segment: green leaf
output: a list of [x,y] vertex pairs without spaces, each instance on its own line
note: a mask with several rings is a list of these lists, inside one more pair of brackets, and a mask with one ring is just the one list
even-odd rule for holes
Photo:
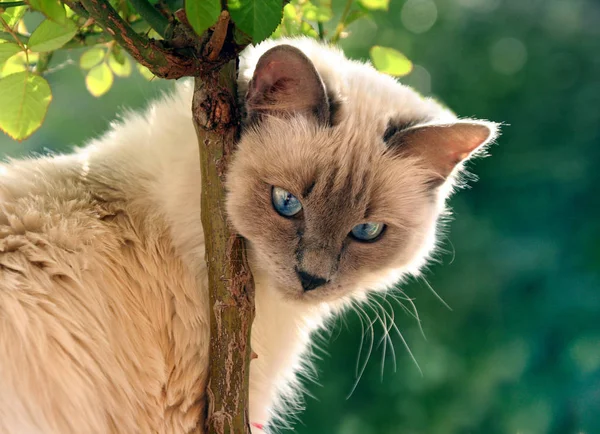
[[132,69],[131,61],[126,57],[123,58],[124,62],[121,64],[118,60],[114,55],[114,53],[112,53],[108,60],[108,64],[111,69],[116,76],[121,77],[127,77],[131,75]]
[[390,0],[359,0],[361,5],[365,8],[371,10],[388,10]]
[[95,97],[100,97],[110,90],[114,81],[114,77],[112,71],[106,63],[103,63],[91,69],[88,73],[85,80],[88,91]]
[[366,16],[367,16],[367,12],[366,12],[362,10],[355,10],[351,12],[350,12],[347,17],[344,23],[346,27],[347,26],[348,26],[354,22]]
[[[301,8],[302,14],[304,19],[311,21],[326,22],[331,20],[333,13],[330,6],[317,6],[312,3],[308,0]],[[285,16],[285,10],[284,13]]]
[[282,9],[282,0],[228,0],[228,9],[232,19],[238,28],[252,38],[253,43],[257,43],[269,37],[275,30],[281,21],[283,12]]
[[120,46],[116,45],[112,47],[112,53],[111,53],[119,64],[124,65],[126,60],[126,57],[123,51]]
[[39,59],[39,54],[35,53],[30,53],[26,56],[25,52],[22,51],[9,58],[5,63],[2,69],[0,76],[5,77],[15,73],[27,71],[29,66],[28,61],[33,64],[37,63]]
[[26,12],[28,8],[27,6],[20,6],[16,7],[8,8],[5,12],[0,15],[7,23],[9,27],[14,28],[18,23]]
[[304,21],[303,21],[300,26],[300,31],[302,35],[309,36],[316,39],[318,38],[318,33],[308,22]]
[[198,35],[202,35],[206,30],[217,22],[221,12],[221,5],[220,0],[185,0],[185,10],[188,21],[194,30]]
[[92,68],[97,65],[104,60],[106,53],[105,49],[99,47],[95,47],[88,50],[83,53],[80,58],[79,64],[82,69],[87,70]]
[[142,65],[138,63],[137,62],[136,67],[141,75],[147,80],[149,81],[153,79],[155,77],[149,69],[143,65]]
[[8,43],[0,43],[0,70],[6,61],[14,55],[21,51],[22,51],[21,47],[15,43],[11,43],[7,42]]
[[28,0],[28,2],[32,8],[41,12],[49,19],[55,22],[60,24],[64,24],[67,22],[66,11],[62,3],[58,0]]
[[413,65],[410,60],[400,52],[392,48],[377,46],[373,46],[370,50],[370,57],[375,68],[381,72],[398,77],[408,75],[412,70]]
[[0,128],[12,138],[18,140],[24,140],[40,127],[45,117],[52,96],[49,84],[43,77],[24,72],[19,72],[0,79],[0,100],[3,108],[0,112]]
[[49,20],[45,20],[35,29],[30,38],[28,48],[34,52],[46,52],[55,50],[61,47],[74,37],[78,30],[76,24],[68,20],[65,25],[61,25]]

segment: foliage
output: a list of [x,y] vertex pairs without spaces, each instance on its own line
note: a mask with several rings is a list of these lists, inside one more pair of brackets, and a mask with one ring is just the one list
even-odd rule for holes
[[[154,77],[148,68],[125,54],[112,35],[97,24],[78,0],[29,0],[25,2],[0,0],[0,92],[6,92],[16,79],[9,76],[20,72],[25,92],[50,87],[45,75],[50,71],[55,52],[86,47],[79,60],[79,67],[86,72],[85,83],[89,92],[97,98],[109,92],[116,78],[128,77],[132,72],[134,62],[139,72],[149,80]],[[389,0],[347,0],[334,32],[327,33],[323,26],[334,18],[332,2],[328,0],[294,0],[282,8],[282,0],[228,0],[227,6],[240,40],[257,43],[273,34],[275,37],[305,35],[335,42],[346,35],[346,29],[359,18],[367,17],[371,12],[388,9]],[[184,1],[166,1],[153,4],[145,0],[128,0],[113,3],[119,15],[138,35],[154,40],[162,40],[165,44],[174,43],[173,26],[181,21],[179,7],[184,6],[185,19],[198,35],[215,25],[221,14],[221,0]],[[42,125],[49,104],[39,104],[36,110],[19,111],[19,106],[3,104],[3,109],[19,112],[17,117],[5,115],[0,118],[0,128],[16,141],[26,139]],[[383,71],[396,76],[406,75],[411,69],[410,61],[395,49],[378,47],[374,51],[374,64]],[[22,101],[32,101],[41,95],[23,96]],[[15,127],[15,118],[28,127]],[[27,32],[31,21],[34,27],[32,33]],[[37,87],[30,86],[32,82],[39,83]],[[39,20],[40,12],[45,19]]]

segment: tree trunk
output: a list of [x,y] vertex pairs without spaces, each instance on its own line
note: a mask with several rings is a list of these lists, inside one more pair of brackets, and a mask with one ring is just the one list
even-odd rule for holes
[[250,343],[250,334],[254,313],[254,284],[246,258],[246,253],[243,239],[236,235],[228,224],[225,212],[225,173],[239,134],[240,122],[236,94],[237,61],[231,61],[222,68],[195,80],[192,114],[198,137],[202,178],[201,195],[202,223],[205,237],[211,310],[210,314],[211,336],[209,353],[210,375],[207,391],[208,405],[208,416],[206,422],[206,432],[212,434],[241,434],[250,432],[248,413],[249,365],[251,352]]

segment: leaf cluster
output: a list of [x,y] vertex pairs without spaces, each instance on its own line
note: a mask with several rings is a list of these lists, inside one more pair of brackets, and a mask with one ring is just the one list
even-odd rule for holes
[[[197,57],[197,51],[189,50],[189,33],[204,44],[215,30],[224,10],[231,22],[235,41],[242,47],[250,43],[257,43],[269,37],[308,36],[335,44],[347,35],[349,26],[357,20],[388,9],[390,0],[348,0],[338,12],[329,0],[226,0],[38,0],[10,1],[0,0],[0,129],[17,141],[27,138],[41,126],[52,99],[51,87],[46,77],[53,69],[51,64],[55,51],[78,49],[79,66],[84,73],[86,86],[92,95],[100,97],[110,90],[116,77],[129,77],[135,70],[149,80],[155,78],[153,66],[165,61],[154,54],[174,54],[184,59]],[[371,59],[376,68],[391,75],[402,76],[410,72],[413,64],[395,49],[375,46],[371,51]],[[131,45],[123,43],[119,29],[125,29],[128,33],[127,41],[134,40]],[[187,42],[182,42],[182,27],[187,34]],[[108,14],[99,14],[98,10],[108,10]]]

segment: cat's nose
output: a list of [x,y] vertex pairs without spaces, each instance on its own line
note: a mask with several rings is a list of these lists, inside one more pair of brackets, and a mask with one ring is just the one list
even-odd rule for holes
[[313,290],[323,285],[329,281],[325,279],[308,273],[302,270],[296,269],[296,272],[303,288],[305,292],[308,291]]

